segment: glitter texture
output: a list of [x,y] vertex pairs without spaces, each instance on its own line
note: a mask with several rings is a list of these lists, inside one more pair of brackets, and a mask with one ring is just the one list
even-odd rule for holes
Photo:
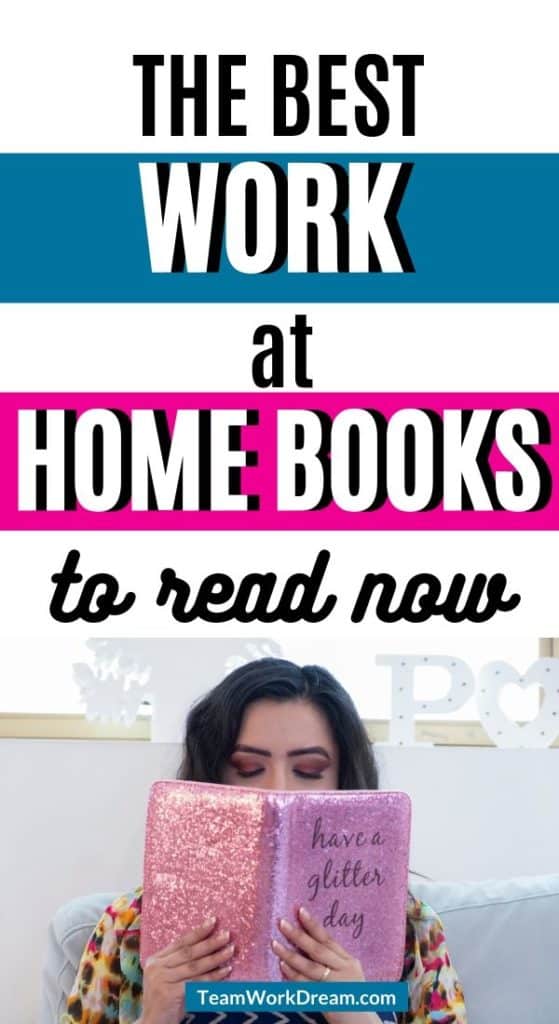
[[405,938],[410,821],[410,801],[405,793],[376,791],[274,792],[248,788],[187,782],[156,782],[151,790],[147,820],[141,938],[141,962],[185,932],[215,915],[220,928],[230,928],[236,949],[231,980],[280,980],[278,959],[269,948],[272,937],[287,943],[276,927],[279,916],[294,921],[296,907],[304,904],[346,950],[360,959],[367,980],[397,981],[401,976]]

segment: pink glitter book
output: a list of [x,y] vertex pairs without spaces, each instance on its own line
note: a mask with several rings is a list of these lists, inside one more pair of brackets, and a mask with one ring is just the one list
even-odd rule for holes
[[163,780],[152,785],[147,815],[141,936],[141,962],[215,913],[220,928],[230,928],[236,948],[231,980],[281,980],[278,961],[269,944],[274,937],[285,943],[276,926],[279,916],[294,921],[294,907],[304,904],[344,948],[360,959],[367,980],[393,981],[401,978],[405,939],[411,804],[406,793],[376,791],[279,792],[232,786]]

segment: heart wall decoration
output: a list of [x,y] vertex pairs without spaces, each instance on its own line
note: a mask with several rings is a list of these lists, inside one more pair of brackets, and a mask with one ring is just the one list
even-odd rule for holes
[[[508,662],[491,662],[480,670],[476,688],[476,696],[481,724],[496,746],[504,748],[545,748],[551,745],[559,734],[559,658],[540,658],[531,665],[523,676]],[[539,712],[534,720],[523,723],[515,722],[508,717],[501,706],[500,700],[503,689],[511,683],[526,691],[531,687],[538,686],[542,698]]]

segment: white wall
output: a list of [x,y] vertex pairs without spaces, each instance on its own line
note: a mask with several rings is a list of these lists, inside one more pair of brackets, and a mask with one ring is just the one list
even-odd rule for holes
[[[0,745],[0,797],[2,813],[0,928],[7,945],[0,959],[0,989],[3,1001],[3,1018],[22,1024],[36,1024],[40,974],[47,924],[55,909],[65,901],[87,892],[130,889],[141,880],[144,812],[149,784],[156,778],[174,776],[179,758],[179,746],[128,741],[1,740]],[[403,788],[411,794],[414,808],[412,868],[436,879],[476,879],[558,872],[559,858],[559,751],[506,750],[465,748],[414,749],[378,747],[383,788]]]

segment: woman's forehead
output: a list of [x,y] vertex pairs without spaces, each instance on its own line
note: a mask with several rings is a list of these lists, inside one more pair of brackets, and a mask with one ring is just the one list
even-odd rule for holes
[[243,717],[237,741],[246,744],[252,739],[257,746],[256,740],[260,737],[264,741],[267,737],[267,749],[271,749],[272,739],[275,744],[281,743],[283,747],[306,746],[320,745],[332,751],[334,740],[327,718],[322,711],[308,700],[279,700],[266,698],[252,703],[247,707]]

